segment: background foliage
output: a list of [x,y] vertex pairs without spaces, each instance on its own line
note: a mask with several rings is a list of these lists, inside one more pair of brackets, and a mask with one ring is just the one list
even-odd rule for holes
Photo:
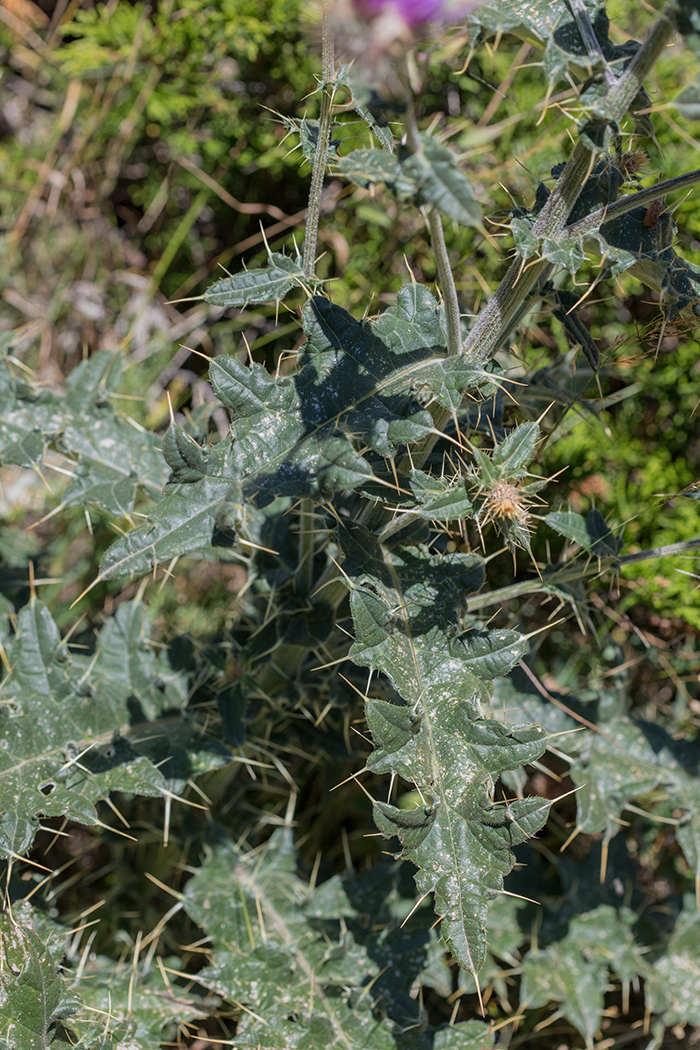
[[[508,380],[496,395],[490,371],[452,376],[436,347],[415,361],[423,386],[446,404],[467,384],[492,398],[488,426],[469,416],[480,477],[437,485],[439,457],[411,476],[414,538],[427,543],[430,521],[441,523],[428,559],[397,544],[388,567],[339,495],[343,529],[323,500],[309,512],[310,564],[301,573],[297,499],[344,490],[396,505],[380,466],[431,425],[422,405],[400,400],[401,353],[425,346],[414,334],[437,324],[434,259],[423,217],[381,185],[359,186],[333,175],[326,180],[317,277],[330,282],[332,312],[296,288],[283,304],[231,305],[231,286],[198,299],[221,273],[264,265],[269,244],[299,281],[294,244],[302,240],[310,171],[289,125],[317,114],[318,34],[296,0],[141,5],[118,1],[103,6],[1,7],[3,292],[0,445],[3,470],[0,581],[3,661],[0,846],[6,865],[0,1036],[11,1047],[198,1045],[231,1039],[234,1046],[422,1048],[693,1045],[700,1027],[696,994],[700,809],[697,795],[698,563],[691,555],[613,565],[613,557],[697,537],[698,385],[697,328],[681,320],[660,335],[657,299],[628,275],[599,284],[581,312],[602,357],[595,377],[551,310],[531,313],[496,362]],[[574,89],[532,42],[509,32],[478,47],[466,69],[467,40],[458,34],[419,52],[419,118],[456,151],[486,215],[505,223],[514,202],[530,209],[539,181],[566,156]],[[451,961],[430,905],[425,836],[472,829],[473,873],[448,858],[439,878],[464,878],[468,910],[484,916],[489,892],[472,892],[501,857],[509,893],[490,902],[479,999],[474,975]],[[489,525],[487,564],[476,525],[446,527],[484,504],[479,478],[502,467],[504,478],[558,475],[533,504],[531,551],[504,552]],[[462,304],[476,311],[507,267],[498,229],[445,224]],[[415,656],[440,697],[441,763],[454,769],[436,811],[424,808],[420,739],[431,727],[411,724],[411,661]],[[696,167],[697,113],[655,112],[642,184]],[[693,50],[674,44],[647,86],[656,105],[693,89],[698,67]],[[438,669],[430,665],[431,640],[457,605],[469,644]],[[143,524],[170,473],[200,501],[185,529],[172,535],[183,509],[171,504]],[[450,801],[467,767],[498,783],[497,805],[474,793],[467,819]],[[654,13],[610,4],[611,40],[643,39]],[[335,400],[316,409],[313,385],[296,382],[301,318],[309,338],[301,364],[336,382]],[[700,262],[700,215],[691,198],[677,212],[679,254]],[[372,799],[383,799],[398,761],[404,773],[391,802],[374,805],[378,826],[403,838],[408,861],[391,860],[399,845],[371,836]],[[117,570],[150,568],[153,520],[161,521],[158,576],[124,583]],[[480,734],[466,739],[450,704],[455,693],[481,713]],[[340,155],[368,146],[367,131],[353,118],[336,128]],[[401,650],[382,616],[402,607],[415,644]],[[280,490],[273,443],[297,449],[296,471]],[[341,601],[327,555],[342,561],[353,595]],[[449,914],[445,932],[458,959],[469,952]],[[370,707],[365,721],[366,666],[377,668]],[[322,427],[344,412],[345,443]],[[348,661],[348,633],[372,639]],[[214,534],[218,545],[174,564],[176,555],[205,545]],[[326,584],[325,602],[310,600],[309,580]],[[310,450],[305,428],[313,412],[319,436]],[[433,599],[444,585],[455,601],[441,610]],[[240,493],[229,482],[232,457],[243,480]],[[259,434],[267,437],[270,464],[259,461]],[[233,444],[226,409],[238,415]]]

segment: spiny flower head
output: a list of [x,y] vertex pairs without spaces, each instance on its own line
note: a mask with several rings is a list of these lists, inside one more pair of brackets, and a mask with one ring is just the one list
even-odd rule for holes
[[526,495],[518,486],[506,480],[497,481],[484,500],[483,509],[484,513],[483,522],[505,519],[509,521],[515,521],[528,528],[530,517],[528,508],[531,504]]

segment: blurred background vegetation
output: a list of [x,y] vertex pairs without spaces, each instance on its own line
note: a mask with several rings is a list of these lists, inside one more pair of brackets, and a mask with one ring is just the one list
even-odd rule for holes
[[[228,426],[205,379],[208,356],[246,350],[273,371],[299,343],[298,303],[286,303],[278,322],[274,307],[222,311],[198,299],[216,275],[262,264],[268,250],[290,250],[302,241],[309,173],[289,122],[317,114],[319,56],[312,12],[302,0],[167,0],[157,3],[4,0],[0,8],[0,333],[21,330],[12,358],[41,384],[58,389],[81,359],[103,348],[123,347],[126,361],[118,408],[148,430],[166,428],[170,402],[179,414],[209,413],[213,437]],[[700,534],[695,484],[700,477],[700,348],[697,328],[680,322],[661,331],[657,297],[628,276],[598,285],[582,316],[600,348],[603,367],[593,379],[550,312],[533,315],[499,363],[518,386],[517,404],[504,405],[504,422],[537,417],[550,402],[580,401],[567,415],[555,408],[538,472],[560,475],[543,493],[551,508],[600,509],[631,552],[694,538]],[[565,84],[544,103],[545,84],[537,50],[509,36],[470,57],[467,37],[457,34],[417,54],[422,119],[460,154],[487,216],[502,223],[514,203],[531,206],[537,185],[565,155],[574,91]],[[622,674],[644,710],[662,709],[680,728],[699,725],[700,615],[698,558],[689,556],[642,562],[580,594],[580,614],[541,636],[538,668],[545,683],[583,695]],[[27,599],[30,561],[44,602],[80,644],[118,603],[144,590],[140,584],[102,583],[69,608],[95,577],[99,558],[115,535],[110,517],[99,509],[59,508],[66,464],[53,451],[42,474],[7,467],[1,489],[0,572],[16,608]],[[432,282],[436,274],[423,219],[381,191],[364,191],[330,175],[325,187],[319,270],[334,301],[359,315],[381,311],[408,279]],[[165,643],[178,636],[224,681],[234,675],[227,655],[209,646],[244,615],[237,597],[246,580],[243,566],[202,557],[181,563],[170,582],[145,585],[156,634]],[[678,45],[658,65],[650,89],[656,138],[635,143],[647,153],[643,182],[696,168],[700,127],[663,106],[697,75],[695,60]],[[343,841],[323,825],[324,801],[337,771],[322,764],[305,769],[306,858],[322,850],[329,864],[376,850],[362,839],[370,823],[366,801],[353,784],[335,797]],[[464,311],[473,314],[505,273],[510,242],[494,223],[487,238],[472,229],[446,229]],[[700,214],[696,192],[677,211],[679,255],[700,264]],[[154,804],[141,802],[151,872],[167,871],[178,847],[163,847]],[[285,809],[285,795],[264,780],[231,798],[271,820]],[[615,0],[608,7],[616,43],[643,33],[653,13]],[[121,860],[84,829],[82,849],[103,891],[105,864],[117,890]],[[498,608],[498,622],[540,626],[552,610],[538,598]],[[540,530],[532,547],[539,563],[558,558],[564,543]],[[507,585],[514,577],[510,554],[492,562],[491,585]],[[230,786],[223,772],[207,786],[210,797],[225,799]],[[366,145],[362,127],[343,124],[338,137]],[[347,732],[352,702],[348,686],[336,728]],[[164,909],[152,886],[153,924]],[[524,555],[517,564],[518,575],[534,571]],[[192,817],[179,817],[183,837]]]

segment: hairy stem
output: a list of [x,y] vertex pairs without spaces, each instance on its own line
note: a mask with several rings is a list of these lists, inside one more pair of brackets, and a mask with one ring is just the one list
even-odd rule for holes
[[311,277],[315,271],[315,266],[323,184],[327,167],[332,115],[332,107],[334,92],[334,52],[329,13],[331,0],[324,0],[322,59],[322,92],[317,143],[314,158],[307,213],[303,261],[304,274]]

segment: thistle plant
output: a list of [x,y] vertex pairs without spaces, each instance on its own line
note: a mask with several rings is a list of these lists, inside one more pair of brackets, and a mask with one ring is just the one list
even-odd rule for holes
[[[697,51],[700,22],[685,0],[666,5],[642,40],[618,44],[599,0],[457,3],[434,0],[358,0],[350,12],[325,0],[317,117],[286,122],[312,172],[304,243],[208,286],[203,301],[228,310],[288,301],[304,333],[273,373],[238,346],[208,361],[208,383],[231,423],[224,437],[211,424],[211,410],[175,415],[163,437],[129,430],[108,399],[117,388],[119,355],[103,352],[84,361],[64,397],[20,379],[7,356],[0,379],[6,398],[0,453],[9,464],[36,465],[51,443],[75,463],[64,506],[96,503],[128,524],[103,556],[96,582],[174,574],[177,559],[195,554],[245,566],[245,578],[230,633],[183,657],[175,641],[156,652],[141,594],[106,621],[92,654],[71,654],[36,594],[3,636],[2,852],[8,867],[0,1010],[2,1044],[24,1050],[66,1040],[79,1046],[154,1046],[180,1025],[216,1020],[216,1039],[243,1047],[485,1048],[496,1045],[497,1029],[537,1046],[539,1012],[551,1004],[593,1047],[606,1020],[604,991],[614,974],[623,1007],[645,979],[648,1046],[660,1044],[667,1025],[700,1023],[691,975],[698,960],[694,894],[673,897],[674,927],[655,937],[636,915],[641,890],[626,879],[619,828],[642,795],[651,799],[672,831],[688,888],[700,888],[700,834],[696,742],[633,714],[629,697],[597,682],[590,703],[555,695],[530,666],[548,623],[528,631],[522,606],[494,626],[487,611],[540,594],[589,622],[586,583],[659,551],[622,553],[624,540],[594,507],[586,516],[560,506],[556,478],[541,474],[542,451],[573,402],[533,407],[507,373],[506,353],[528,314],[543,303],[562,321],[569,358],[593,386],[602,376],[601,355],[579,312],[595,285],[629,270],[656,289],[665,325],[700,314],[700,271],[676,252],[670,198],[700,180],[699,170],[640,186],[640,138],[655,142],[648,87],[656,61],[680,31]],[[542,176],[529,206],[514,206],[506,220],[513,257],[501,282],[480,307],[462,297],[448,230],[466,227],[475,241],[494,242],[469,166],[421,116],[418,45],[456,25],[470,53],[514,34],[538,47],[549,92],[566,82],[575,96],[568,156]],[[47,816],[93,826],[113,792],[172,803],[205,776],[220,809],[204,830],[191,823],[182,835],[198,844],[168,915],[183,921],[182,937],[159,949],[167,918],[112,967],[42,905],[41,882],[24,897],[13,873]],[[359,318],[333,300],[333,285],[317,275],[327,173],[365,190],[381,187],[424,220],[438,277],[434,288],[409,277],[390,307]],[[355,870],[303,869],[294,823],[304,821],[301,763],[327,746],[356,798],[368,797],[385,855]],[[229,814],[228,791],[243,811],[258,776],[271,795],[286,795],[251,825]],[[552,847],[582,834],[596,843],[580,866],[556,869]],[[506,545],[522,578],[494,587],[490,566]],[[534,924],[532,894],[562,901],[560,912],[543,905],[542,938],[523,950]],[[138,487],[154,497],[143,521],[133,514]],[[566,540],[564,557],[542,561],[545,542]],[[356,120],[370,144],[347,149]],[[507,396],[513,403],[512,423],[498,407]],[[566,796],[567,820],[549,811]],[[453,1012],[425,1002],[426,988]],[[327,724],[344,747],[321,739]],[[362,718],[354,717],[353,694],[362,697]],[[534,791],[536,770],[548,791]],[[601,266],[589,282],[591,257]]]

